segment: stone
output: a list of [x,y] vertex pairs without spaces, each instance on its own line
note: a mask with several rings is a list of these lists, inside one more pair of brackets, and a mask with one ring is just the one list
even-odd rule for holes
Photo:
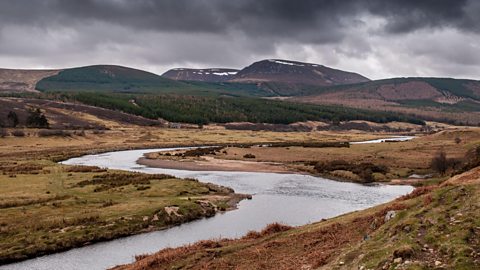
[[442,262],[437,260],[436,262],[435,260],[435,266],[439,266],[443,263]]
[[396,213],[396,211],[391,210],[387,212],[385,216],[384,221],[386,222],[395,217]]
[[395,258],[393,262],[397,264],[403,263],[402,262],[402,258],[400,257],[396,257],[398,258]]

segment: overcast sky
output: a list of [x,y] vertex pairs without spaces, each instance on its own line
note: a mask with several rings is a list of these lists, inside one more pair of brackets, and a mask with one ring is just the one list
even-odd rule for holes
[[442,76],[480,79],[480,0],[344,0],[340,1],[314,0],[119,0],[1,0],[0,5],[0,68],[58,68],[97,64],[117,64],[143,69],[160,74],[172,67],[220,67],[241,68],[261,59],[278,58],[317,63],[362,74],[373,79],[404,76]]

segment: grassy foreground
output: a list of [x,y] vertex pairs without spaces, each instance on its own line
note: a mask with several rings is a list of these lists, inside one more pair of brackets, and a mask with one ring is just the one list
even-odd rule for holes
[[479,269],[480,263],[480,169],[477,168],[449,180],[438,186],[420,187],[410,194],[387,204],[297,228],[292,228],[278,224],[270,225],[261,232],[251,232],[241,239],[232,240],[228,239],[202,241],[195,244],[176,248],[165,249],[151,255],[139,255],[136,262],[129,265],[117,266],[114,270],[189,269],[466,269]]

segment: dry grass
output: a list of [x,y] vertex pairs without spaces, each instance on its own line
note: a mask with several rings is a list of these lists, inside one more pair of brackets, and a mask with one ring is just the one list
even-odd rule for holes
[[[383,166],[389,169],[388,173],[382,172],[382,175],[373,174],[381,181],[398,178],[404,178],[414,173],[422,174],[431,173],[430,163],[435,154],[442,149],[446,152],[448,158],[462,159],[469,150],[480,145],[480,128],[468,128],[466,129],[448,130],[430,135],[421,136],[411,141],[374,144],[353,144],[349,148],[327,147],[322,148],[314,147],[300,147],[296,146],[284,147],[227,147],[213,156],[217,159],[240,160],[253,160],[244,156],[252,154],[257,162],[272,162],[285,164],[293,171],[301,170],[315,174],[314,165],[318,163],[330,163],[337,160],[353,166],[369,163],[379,166]],[[351,176],[346,178],[353,180],[361,178],[357,174],[349,175],[350,170],[338,169],[326,174],[330,176]]]

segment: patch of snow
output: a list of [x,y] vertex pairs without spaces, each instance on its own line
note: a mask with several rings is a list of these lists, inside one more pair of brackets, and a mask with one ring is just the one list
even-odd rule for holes
[[215,72],[212,74],[220,76],[227,76],[232,74],[228,74],[231,72]]
[[228,74],[233,75],[237,74],[239,72],[227,72]]
[[305,65],[293,63],[292,62],[288,62],[276,60],[270,59],[272,60],[268,60],[268,61],[280,64],[295,66],[299,66],[303,67]]

